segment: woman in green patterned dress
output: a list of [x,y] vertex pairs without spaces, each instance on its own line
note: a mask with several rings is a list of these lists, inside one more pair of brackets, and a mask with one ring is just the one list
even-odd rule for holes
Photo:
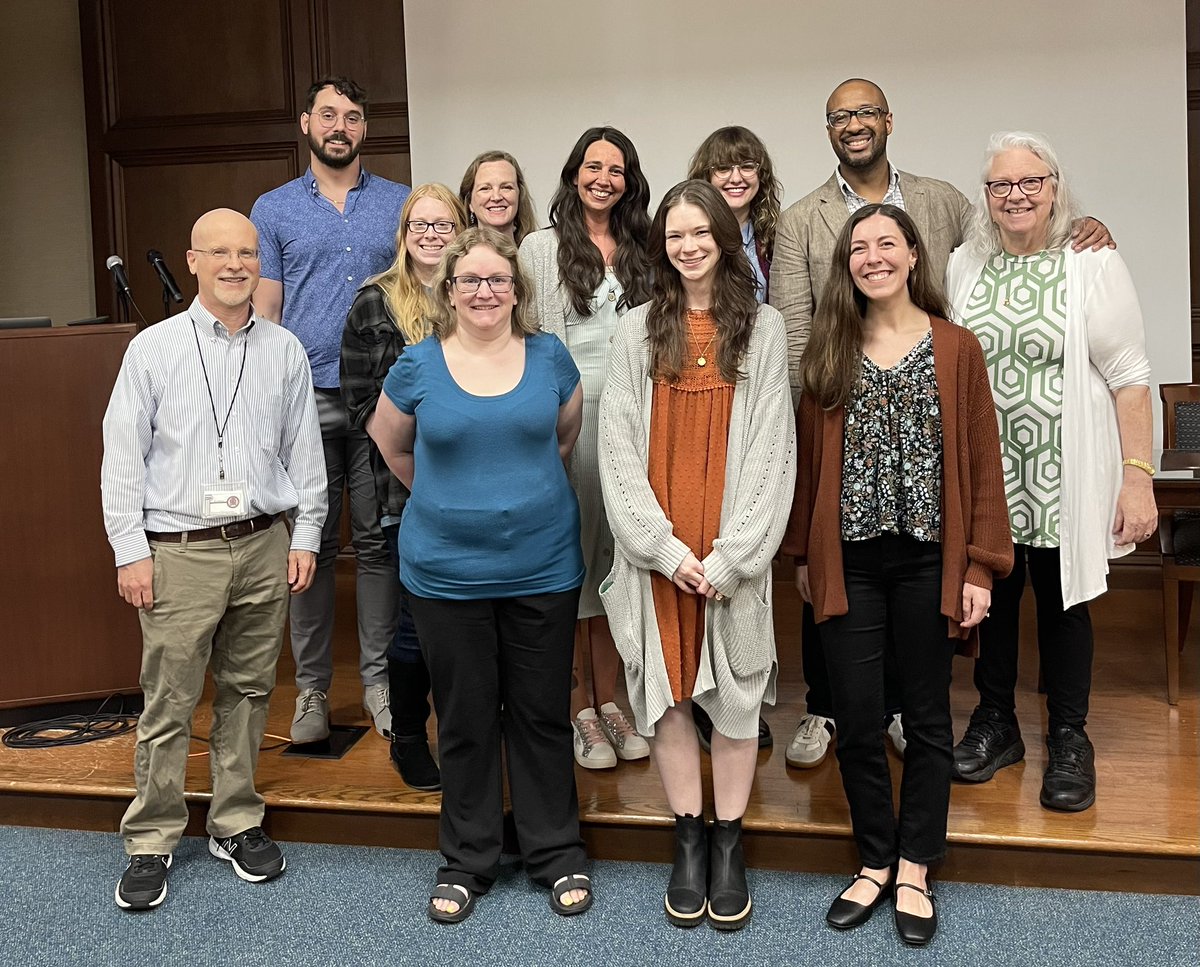
[[1087,602],[1106,591],[1107,560],[1127,554],[1157,528],[1157,512],[1152,490],[1150,372],[1139,305],[1126,265],[1114,249],[1074,252],[1068,242],[1076,208],[1053,150],[1041,136],[1015,132],[993,135],[986,151],[975,232],[951,258],[946,283],[957,321],[974,331],[984,347],[999,421],[1015,560],[1011,575],[995,584],[990,618],[981,625],[981,652],[973,676],[981,699],[955,752],[956,778],[969,782],[988,781],[998,769],[1021,760],[1025,751],[1015,714],[1020,601],[1028,570],[1037,601],[1038,643],[1049,718],[1048,759],[1039,800],[1045,808],[1068,811],[1086,810],[1095,800],[1094,750],[1085,732],[1090,693],[1093,640]]

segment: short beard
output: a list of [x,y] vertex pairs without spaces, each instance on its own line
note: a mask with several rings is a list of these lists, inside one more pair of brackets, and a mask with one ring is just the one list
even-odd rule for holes
[[308,140],[313,155],[321,162],[328,167],[336,169],[343,169],[351,165],[359,155],[362,145],[361,141],[356,145],[351,144],[351,150],[344,156],[330,154],[317,136],[310,130]]
[[835,151],[840,162],[853,169],[863,169],[873,167],[886,153],[886,140],[882,139],[875,135],[872,142],[874,149],[868,156],[852,157],[847,153]]

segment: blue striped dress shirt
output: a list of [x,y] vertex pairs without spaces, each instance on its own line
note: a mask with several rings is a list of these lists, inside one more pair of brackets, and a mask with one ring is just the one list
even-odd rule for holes
[[[150,555],[147,533],[202,529],[249,517],[295,510],[291,549],[317,552],[327,508],[327,477],[309,366],[304,348],[292,333],[253,314],[249,324],[232,335],[196,298],[188,309],[141,332],[129,344],[103,422],[104,447],[101,486],[105,526],[119,567]],[[218,483],[218,448],[213,409],[219,422],[229,414],[223,437],[224,485],[245,484],[248,504],[243,513],[224,518],[204,518],[201,511],[204,488]]]

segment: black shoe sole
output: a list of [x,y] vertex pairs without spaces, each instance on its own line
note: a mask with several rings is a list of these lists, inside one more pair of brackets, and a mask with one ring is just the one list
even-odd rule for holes
[[1096,798],[1094,790],[1092,795],[1085,801],[1078,804],[1064,805],[1055,805],[1048,803],[1043,795],[1039,795],[1039,801],[1042,807],[1050,811],[1071,813],[1080,812],[1089,809],[1094,805]]
[[998,770],[1016,764],[1024,759],[1026,750],[1021,739],[998,756],[990,766],[968,775],[961,774],[956,763],[951,777],[957,781],[975,784],[990,781]]

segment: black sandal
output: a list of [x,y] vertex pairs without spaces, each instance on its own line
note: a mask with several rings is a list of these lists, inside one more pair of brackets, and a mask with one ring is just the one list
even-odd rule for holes
[[[427,907],[427,916],[435,922],[450,924],[462,922],[473,913],[476,895],[466,887],[459,884],[438,883],[430,894],[430,901]],[[451,913],[437,908],[432,902],[436,899],[448,900],[459,904],[459,909]]]
[[[593,900],[592,885],[589,877],[585,874],[571,874],[562,877],[556,881],[551,889],[550,906],[555,913],[564,916],[572,916],[584,913],[591,907]],[[587,896],[582,901],[570,902],[567,898],[567,894],[574,890],[587,890]]]

